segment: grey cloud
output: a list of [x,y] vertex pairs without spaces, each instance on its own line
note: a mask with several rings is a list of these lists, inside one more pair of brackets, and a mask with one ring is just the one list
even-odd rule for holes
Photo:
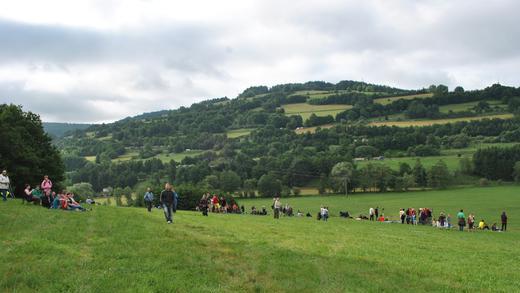
[[273,85],[284,82],[302,82],[313,79],[335,82],[344,79],[361,80],[400,87],[419,88],[434,84],[462,85],[466,88],[483,87],[499,80],[518,86],[520,82],[520,27],[517,19],[520,3],[512,0],[496,1],[469,0],[453,1],[322,1],[302,0],[297,2],[284,0],[271,1],[261,0],[243,16],[229,15],[199,23],[169,20],[159,24],[105,31],[50,25],[29,25],[0,19],[0,68],[8,69],[11,64],[21,64],[39,74],[47,72],[63,72],[74,77],[78,67],[85,64],[100,65],[105,68],[115,65],[128,65],[136,69],[115,79],[125,78],[125,95],[111,94],[112,89],[76,88],[69,93],[59,94],[26,90],[23,83],[13,83],[0,80],[0,102],[20,103],[37,112],[60,121],[103,121],[121,118],[112,112],[91,108],[92,101],[115,101],[128,111],[128,115],[166,108],[174,108],[207,98],[227,95],[232,97],[246,87],[257,84]]
[[226,47],[214,43],[214,37],[217,32],[215,28],[202,27],[195,24],[180,24],[157,28],[150,28],[109,33],[77,28],[43,25],[31,25],[0,20],[0,34],[3,40],[0,49],[0,62],[35,62],[42,61],[66,68],[68,64],[93,62],[120,63],[146,62],[160,65],[164,64],[168,68],[191,73],[199,73],[218,76],[225,76],[213,65],[216,60],[222,61],[228,56]]

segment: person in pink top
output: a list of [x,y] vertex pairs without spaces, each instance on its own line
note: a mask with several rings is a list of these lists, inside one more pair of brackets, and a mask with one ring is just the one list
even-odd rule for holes
[[52,182],[49,178],[47,174],[46,176],[45,174],[44,179],[41,184],[41,189],[42,189],[44,193],[47,197],[51,195],[52,183]]

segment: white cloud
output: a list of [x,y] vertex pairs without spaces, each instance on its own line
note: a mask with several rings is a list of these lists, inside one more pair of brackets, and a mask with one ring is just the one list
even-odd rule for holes
[[231,1],[101,0],[55,0],[41,1],[19,0],[0,4],[0,34],[2,38],[0,49],[0,102],[14,102],[40,114],[44,120],[93,122],[118,120],[123,117],[165,108],[175,108],[208,98],[225,96],[233,97],[250,85],[321,80],[336,82],[343,79],[361,80],[400,87],[419,88],[435,83],[445,83],[451,87],[461,85],[469,89],[482,87],[498,81],[517,86],[520,81],[520,53],[516,49],[520,43],[516,38],[520,33],[516,15],[520,4],[512,0],[494,1],[474,0],[452,1],[342,1],[283,0]]

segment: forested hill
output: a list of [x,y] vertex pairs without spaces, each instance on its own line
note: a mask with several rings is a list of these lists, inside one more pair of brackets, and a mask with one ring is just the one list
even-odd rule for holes
[[[77,130],[56,142],[64,157],[69,183],[90,182],[96,191],[106,187],[135,187],[137,182],[175,177],[175,184],[191,184],[229,191],[255,190],[265,176],[273,176],[284,188],[309,184],[321,185],[322,191],[334,187],[326,181],[333,178],[332,167],[339,162],[350,162],[362,168],[354,159],[438,156],[453,149],[467,148],[477,143],[510,143],[520,141],[520,123],[512,117],[520,110],[520,89],[496,84],[481,90],[466,91],[461,87],[450,90],[445,85],[431,86],[425,89],[409,90],[352,81],[342,81],[336,84],[321,82],[277,85],[270,88],[263,86],[250,87],[236,98],[230,99],[226,97],[207,100],[187,107],[145,114],[111,123],[91,126],[84,130]],[[382,190],[397,177],[402,178],[404,171],[386,183],[364,182],[362,186]],[[349,184],[349,188],[359,187],[361,183],[353,180]]]
[[66,133],[71,131],[78,130],[82,130],[87,128],[92,125],[90,124],[66,123],[48,122],[47,122],[43,122],[42,124],[45,131],[47,133],[52,137],[57,138],[63,137]]

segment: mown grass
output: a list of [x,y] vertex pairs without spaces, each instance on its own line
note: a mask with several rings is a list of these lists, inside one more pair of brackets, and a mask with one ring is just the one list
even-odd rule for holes
[[[338,197],[321,197],[286,199],[298,208],[299,203],[316,212],[320,204],[328,204],[334,216],[338,210],[366,211],[369,206],[379,205],[388,211],[407,206],[429,206],[437,210],[440,206],[450,211],[463,207],[483,215],[495,216],[505,205],[510,215],[510,233],[481,232],[468,233],[440,230],[429,227],[361,222],[333,217],[327,223],[308,218],[285,218],[275,221],[271,216],[231,215],[211,215],[206,218],[195,212],[178,212],[172,225],[166,224],[160,211],[156,210],[149,214],[143,209],[104,207],[95,206],[93,211],[84,213],[47,210],[34,206],[22,206],[18,201],[0,202],[0,239],[2,246],[0,253],[0,290],[4,292],[127,292],[400,292],[405,291],[480,292],[484,291],[515,292],[520,284],[517,275],[520,232],[515,226],[518,222],[520,201],[518,187],[490,188],[397,194],[356,195],[350,198]],[[259,205],[262,200],[244,201],[246,205],[253,203]]]
[[457,122],[462,121],[469,121],[487,119],[496,119],[494,118],[503,119],[509,119],[513,118],[514,114],[498,114],[494,115],[487,115],[471,117],[465,117],[444,119],[422,120],[393,121],[370,122],[369,125],[374,126],[396,126],[400,127],[419,126],[427,126],[435,124],[444,124]]
[[[426,207],[434,209],[434,215],[438,215],[442,211],[453,216],[461,209],[465,210],[466,214],[474,213],[479,220],[483,217],[490,225],[494,222],[499,223],[502,211],[507,211],[510,221],[511,231],[520,233],[520,186],[514,185],[505,185],[507,186],[459,188],[443,190],[437,190],[381,193],[352,193],[348,195],[312,196],[284,198],[282,204],[289,203],[297,212],[298,208],[303,212],[310,212],[315,216],[321,205],[328,206],[332,216],[339,216],[339,211],[347,211],[356,216],[360,214],[367,215],[369,207],[374,207],[384,208],[385,216],[391,219],[398,219],[399,209],[411,207],[417,208]],[[265,206],[270,208],[273,199],[256,198],[258,199],[243,199],[239,202],[249,209],[252,205],[257,207]]]
[[352,105],[335,104],[325,105],[313,105],[305,103],[298,103],[294,104],[290,104],[282,105],[286,115],[300,115],[304,121],[307,119],[313,114],[320,116],[324,116],[331,115],[334,117],[338,113],[352,108]]

